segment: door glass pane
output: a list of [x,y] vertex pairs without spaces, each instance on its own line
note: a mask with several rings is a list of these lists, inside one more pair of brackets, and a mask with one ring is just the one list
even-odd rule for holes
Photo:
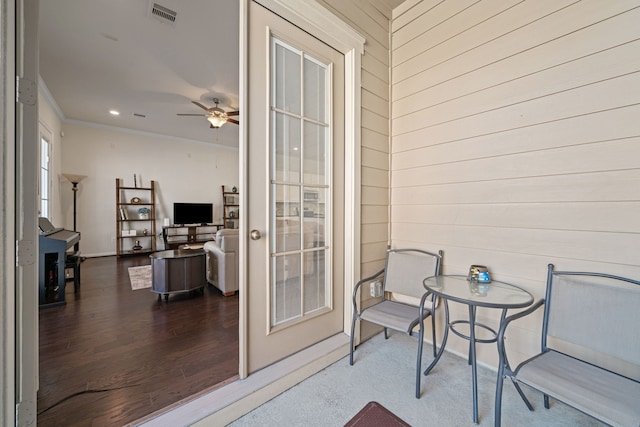
[[273,41],[274,72],[271,80],[273,97],[271,112],[272,137],[271,182],[271,288],[270,303],[272,312],[271,321],[273,326],[326,310],[330,305],[330,268],[325,259],[329,259],[331,231],[326,229],[329,206],[326,202],[331,199],[330,176],[330,144],[328,140],[331,130],[326,120],[329,115],[327,87],[329,68],[324,64],[280,41]]
[[316,310],[322,308],[326,305],[327,286],[325,270],[325,250],[318,250],[304,253],[304,269],[305,273],[304,280],[304,313],[307,314]]
[[327,153],[326,134],[326,128],[325,126],[305,121],[304,128],[304,184],[326,184],[327,177],[326,168],[326,157]]
[[300,180],[300,151],[301,143],[300,139],[301,119],[280,113],[275,113],[274,134],[274,165],[275,169],[273,172],[274,179],[281,182],[287,182],[298,183]]
[[305,93],[304,102],[304,115],[311,119],[326,122],[326,66],[317,62],[305,55],[304,66],[304,89]]
[[304,238],[303,240],[305,249],[325,246],[327,240],[325,234],[325,220],[327,207],[324,201],[326,200],[326,189],[312,188],[305,187],[303,195],[304,195],[303,206]]
[[274,273],[272,289],[272,324],[275,325],[297,318],[301,315],[301,284],[300,265],[301,255],[298,253],[273,257],[273,261],[272,270]]
[[285,111],[297,114],[301,113],[300,83],[301,81],[301,55],[298,51],[286,45],[281,42],[277,41],[275,45],[274,84],[273,91],[275,98],[275,107]]
[[274,246],[271,250],[275,253],[287,252],[301,249],[301,236],[300,209],[299,186],[285,185],[274,185],[273,187],[276,200],[276,211],[274,228],[276,233],[272,241]]

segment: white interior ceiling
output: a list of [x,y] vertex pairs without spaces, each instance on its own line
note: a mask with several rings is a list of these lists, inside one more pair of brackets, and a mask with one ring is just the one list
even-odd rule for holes
[[[40,75],[67,121],[78,121],[231,146],[238,146],[238,126],[229,122],[219,129],[211,129],[204,117],[180,117],[177,113],[204,113],[202,109],[190,102],[195,100],[209,107],[214,107],[213,98],[220,98],[220,107],[227,111],[239,110],[239,0],[40,0]],[[163,22],[149,13],[153,2],[178,13],[174,23]],[[367,0],[391,10],[404,0]],[[122,113],[116,117],[108,114],[111,109]],[[242,111],[234,119],[243,120]]]
[[[238,110],[239,92],[239,2],[232,0],[158,0],[154,2],[178,13],[174,24],[166,23],[149,14],[150,0],[40,0],[40,75],[67,120],[94,123],[200,141],[234,146],[238,145],[238,125],[228,123],[219,129],[210,129],[205,117],[178,117],[177,113],[204,113],[190,101],[195,100],[207,106],[214,106],[212,98],[220,98],[220,107],[227,111]],[[109,114],[113,108],[122,114],[116,117]]]

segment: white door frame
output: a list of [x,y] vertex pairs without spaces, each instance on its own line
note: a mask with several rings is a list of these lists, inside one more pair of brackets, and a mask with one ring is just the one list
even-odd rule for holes
[[0,422],[4,425],[35,425],[37,408],[38,366],[38,278],[37,262],[38,250],[37,217],[38,202],[35,190],[38,180],[38,148],[39,144],[37,88],[38,80],[38,0],[3,0],[0,15],[0,37],[2,48],[0,55],[3,65],[0,75],[7,91],[2,93],[3,113],[0,119],[3,128],[1,160],[3,173],[1,178],[3,211],[0,229],[0,262],[2,273],[2,289],[0,325],[0,337],[3,349],[0,359],[0,375],[3,398],[0,402]]
[[13,373],[15,369],[15,320],[15,287],[15,245],[14,212],[12,208],[15,204],[15,170],[14,166],[15,158],[15,95],[15,75],[12,64],[15,64],[15,24],[16,14],[14,1],[3,1],[0,7],[0,42],[0,59],[0,98],[2,102],[0,117],[1,142],[0,149],[0,172],[1,203],[4,207],[1,218],[0,227],[0,273],[3,298],[0,298],[0,338],[2,345],[0,356],[0,407],[0,425],[15,425],[15,383]]
[[[360,222],[361,104],[361,57],[364,52],[364,38],[352,28],[314,0],[253,0],[306,31],[314,35],[343,54],[345,58],[345,202],[344,210],[345,220],[344,298],[345,302],[343,331],[349,334],[352,312],[351,295],[354,284],[360,273]],[[239,276],[240,299],[239,340],[239,378],[246,378],[248,374],[247,347],[248,328],[246,316],[249,312],[247,294],[248,284],[247,247],[249,236],[247,214],[240,218],[239,232],[241,236],[239,246],[241,265]],[[241,0],[240,8],[240,110],[248,111],[248,24],[249,0]],[[248,180],[248,120],[241,120],[240,131],[240,161],[239,176],[240,188],[247,188]],[[240,204],[247,206],[247,191],[241,191]]]

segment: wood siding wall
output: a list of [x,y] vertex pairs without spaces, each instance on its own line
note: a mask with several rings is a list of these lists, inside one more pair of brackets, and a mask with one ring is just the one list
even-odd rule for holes
[[366,37],[365,50],[362,60],[362,192],[362,274],[366,276],[375,272],[383,267],[386,248],[389,240],[388,232],[389,220],[389,139],[390,81],[390,26],[391,10],[385,10],[375,5],[375,1],[360,0],[354,1],[332,0],[318,1]]
[[[393,11],[392,38],[391,241],[393,247],[418,247],[444,250],[444,274],[466,274],[469,264],[487,264],[494,278],[520,284],[539,297],[543,296],[548,262],[563,270],[577,269],[640,277],[640,24],[640,0],[588,0],[484,0],[408,0]],[[539,349],[540,313],[522,322],[509,338],[514,363]],[[496,346],[478,345],[480,361],[497,366]],[[489,309],[478,311],[479,321],[496,324],[498,313]],[[466,354],[469,343],[453,336],[448,344],[461,354]],[[466,307],[452,305],[452,316],[466,318]]]
[[[361,276],[366,277],[383,268],[387,245],[389,240],[389,168],[390,108],[390,25],[391,11],[375,0],[356,0],[352,1],[336,0],[318,0],[329,10],[349,24],[366,38],[365,52],[362,58],[362,120],[361,217]],[[369,336],[374,332],[363,324],[362,336]],[[367,288],[362,295],[364,302],[370,299]]]

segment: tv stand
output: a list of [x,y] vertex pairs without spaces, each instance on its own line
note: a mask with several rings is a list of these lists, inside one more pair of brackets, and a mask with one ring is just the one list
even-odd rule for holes
[[165,226],[163,228],[163,237],[165,250],[178,249],[183,245],[190,245],[203,244],[209,241],[213,241],[215,235],[218,230],[223,228],[223,224],[206,224],[198,225],[194,224],[190,225],[177,224],[179,225]]

